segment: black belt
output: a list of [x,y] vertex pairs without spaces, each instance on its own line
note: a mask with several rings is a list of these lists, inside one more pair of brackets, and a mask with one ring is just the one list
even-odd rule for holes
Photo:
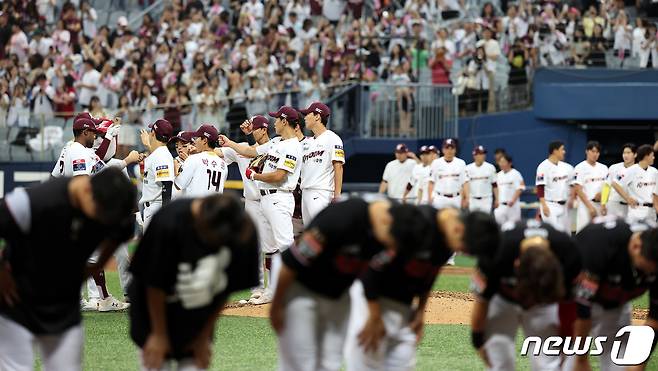
[[623,201],[617,201],[622,205],[627,205],[629,204]]
[[641,205],[639,206],[649,207],[653,207],[653,204],[651,203],[643,203],[638,205]]
[[601,202],[599,201],[597,201],[594,199],[589,200],[592,202],[599,203]]
[[566,203],[566,201],[557,201],[547,200],[547,202],[556,203],[560,205],[565,205]]
[[460,193],[450,194],[443,194],[439,192],[437,192],[437,194],[444,197],[451,198],[456,197],[460,195]]
[[149,202],[145,202],[145,206],[148,207],[150,207],[150,203]]
[[491,196],[478,197],[472,196],[471,198],[478,200],[481,200],[491,198]]
[[501,204],[505,206],[509,206],[509,203],[507,202],[502,202]]
[[261,196],[264,196],[274,194],[278,192],[284,192],[288,193],[292,192],[287,190],[271,189],[261,189],[260,192]]

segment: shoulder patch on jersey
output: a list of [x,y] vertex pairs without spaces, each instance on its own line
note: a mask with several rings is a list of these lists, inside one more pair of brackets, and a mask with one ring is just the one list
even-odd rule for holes
[[286,158],[283,165],[291,170],[294,170],[296,166],[296,157],[291,155],[286,155]]
[[335,144],[334,149],[335,154],[334,152],[335,157],[343,158],[345,157],[344,154],[343,146],[341,145],[336,145]]
[[542,173],[543,174],[538,174],[536,180],[539,181],[544,181],[544,174]]
[[105,166],[105,165],[102,161],[98,160],[94,166],[92,168],[91,173],[94,174],[95,174],[101,171]]
[[161,165],[156,167],[156,178],[158,178],[169,177],[170,173],[170,171],[168,165],[164,164],[166,165]]
[[286,155],[286,159],[290,159],[291,160],[296,161],[296,157],[292,155]]
[[85,171],[86,169],[86,163],[85,159],[76,159],[78,160],[73,160],[73,171]]

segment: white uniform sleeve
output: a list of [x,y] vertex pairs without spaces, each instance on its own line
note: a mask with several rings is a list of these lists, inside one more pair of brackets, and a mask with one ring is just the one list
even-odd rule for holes
[[579,163],[579,165],[575,167],[574,172],[575,179],[573,183],[574,184],[581,185],[581,187],[584,183],[584,179],[586,175],[584,169],[583,170]]
[[383,181],[390,182],[391,174],[391,163],[389,162],[386,166],[383,173],[382,178]]
[[658,195],[658,172],[656,171],[654,171],[654,180],[656,183],[655,187],[654,188],[653,193],[654,195]]
[[547,176],[545,167],[540,164],[537,169],[536,172],[536,184],[537,186],[542,185],[546,185],[546,180]]
[[635,179],[636,175],[636,170],[638,169],[634,166],[628,169],[627,169],[626,173],[621,183],[624,187],[628,187],[631,183],[632,184]]
[[461,178],[460,181],[463,185],[463,182],[469,182],[471,178],[471,176],[469,173],[469,166],[467,166],[464,168],[463,175],[463,181]]
[[94,164],[90,151],[86,150],[81,150],[77,147],[73,147],[68,150],[68,158],[69,164],[65,164],[65,166],[71,166],[72,171],[71,176],[91,175]]
[[182,190],[187,189],[190,185],[195,171],[198,164],[197,160],[198,156],[189,156],[185,162],[185,166],[175,179],[175,184],[178,189]]
[[516,181],[518,182],[518,190],[525,190],[526,188],[524,184],[524,180],[520,172],[516,171],[515,172]]
[[298,151],[295,151],[296,147],[286,145],[282,146],[280,155],[279,160],[277,164],[277,169],[281,169],[291,173],[294,173],[298,165],[299,155]]
[[256,146],[255,149],[258,155],[262,155],[267,153],[270,149],[271,147],[271,141],[266,143],[265,144]]
[[497,183],[497,175],[495,167],[492,165],[489,166],[490,172],[490,180],[491,184],[493,184]]
[[467,177],[467,173],[465,164],[462,164],[460,168],[460,176],[459,178],[460,186],[463,186],[465,183],[470,181],[470,178]]
[[345,163],[345,157],[342,140],[337,136],[335,136],[334,141],[330,142],[328,150],[331,154],[331,161],[334,162],[334,161],[338,162]]
[[229,165],[235,162],[238,162],[237,158],[237,154],[234,149],[227,147],[225,147],[221,149],[224,157],[224,161],[225,161],[227,165]]
[[576,180],[576,172],[575,172],[573,167],[569,165],[568,180],[568,184],[569,186],[573,186],[575,184]]
[[154,178],[156,182],[174,181],[174,171],[173,158],[170,156],[162,156],[161,152],[157,157],[153,159],[152,165],[154,173]]

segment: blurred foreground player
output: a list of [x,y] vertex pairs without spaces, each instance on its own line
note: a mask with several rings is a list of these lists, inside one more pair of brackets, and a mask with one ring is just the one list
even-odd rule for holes
[[[32,370],[34,366],[33,344],[37,344],[45,370],[81,370],[83,339],[79,304],[81,285],[91,272],[102,268],[119,244],[132,236],[134,219],[133,213],[137,192],[129,180],[117,169],[110,168],[91,177],[59,178],[27,189],[19,188],[8,194],[0,204],[0,237],[8,242],[0,260],[0,370]],[[87,260],[98,246],[101,252],[97,265],[87,267]]]
[[162,208],[154,217],[136,251],[131,268],[134,277],[130,289],[131,304],[131,338],[141,349],[142,368],[150,370],[170,369],[168,363],[177,363],[179,370],[201,370],[209,367],[215,323],[230,293],[256,286],[258,282],[258,245],[255,226],[237,198],[227,195],[214,195],[203,198],[177,200]]
[[296,371],[339,370],[342,362],[343,348],[347,330],[350,307],[348,289],[371,260],[385,262],[391,259],[398,249],[405,250],[421,243],[429,228],[418,208],[410,205],[392,205],[387,201],[376,201],[369,203],[362,199],[352,199],[329,205],[315,217],[300,237],[299,241],[283,252],[282,257],[283,262],[271,308],[270,319],[279,340],[279,370]]
[[[623,370],[628,369],[611,362],[611,353],[615,336],[622,327],[631,324],[632,300],[649,290],[649,313],[645,324],[653,328],[654,332],[658,329],[658,283],[656,279],[658,260],[658,230],[642,223],[630,224],[608,217],[597,220],[585,228],[575,237],[583,262],[583,273],[579,276],[575,298],[577,305],[577,319],[574,325],[574,336],[606,336],[611,340],[603,342],[603,353],[598,357],[602,371]],[[587,355],[568,358],[566,370],[591,370]],[[640,344],[654,348],[658,339],[654,336],[653,344]],[[639,369],[645,369],[643,364]]]
[[[472,286],[477,296],[473,309],[471,326],[473,346],[477,349],[488,370],[510,371],[515,369],[516,357],[515,340],[519,326],[523,328],[525,336],[537,336],[543,339],[560,334],[558,302],[568,296],[581,267],[580,257],[572,239],[567,235],[555,229],[551,225],[534,220],[528,220],[506,226],[501,235],[501,243],[492,260],[486,259],[478,259],[478,266]],[[560,357],[543,355],[534,356],[532,347],[529,352],[532,370],[560,370]]]

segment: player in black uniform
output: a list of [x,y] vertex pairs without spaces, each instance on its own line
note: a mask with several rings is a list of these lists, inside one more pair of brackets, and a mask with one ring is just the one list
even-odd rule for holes
[[[356,284],[352,295],[352,309],[346,359],[348,370],[361,371],[374,370],[411,370],[415,368],[416,345],[421,340],[424,323],[424,312],[432,286],[441,268],[453,253],[464,250],[460,235],[464,232],[454,228],[459,226],[459,213],[454,209],[445,209],[438,211],[430,206],[420,206],[420,210],[430,227],[422,244],[412,249],[398,250],[396,255],[390,263],[379,260],[373,260],[364,274],[360,278],[362,285]],[[417,297],[417,305],[411,305]]]
[[372,259],[384,261],[391,259],[397,249],[419,245],[429,228],[417,209],[409,205],[392,205],[387,201],[381,200],[370,202],[356,198],[330,205],[317,216],[301,235],[300,240],[282,253],[283,266],[280,271],[278,282],[270,313],[271,324],[279,336],[279,370],[338,370],[342,362],[343,346],[346,334],[350,307],[348,289]]
[[[548,224],[532,220],[526,220],[513,225],[506,225],[501,235],[501,243],[493,259],[483,259],[479,262],[472,285],[477,297],[473,310],[471,327],[473,344],[490,370],[514,370],[516,361],[515,346],[515,338],[520,325],[526,336],[538,336],[543,339],[560,333],[560,324],[558,310],[558,302],[567,298],[580,271],[581,265],[580,257],[573,241],[569,236],[556,230]],[[542,355],[533,356],[530,348],[531,369],[536,370],[560,370],[560,358]]]
[[160,370],[168,362],[178,363],[178,369],[195,366],[200,369],[207,369],[209,365],[213,331],[217,319],[230,293],[258,286],[258,245],[255,226],[239,200],[229,195],[215,195],[204,198],[176,200],[161,209],[154,217],[136,251],[131,268],[134,278],[129,290],[132,303],[130,310],[132,339],[142,350],[143,368]]
[[[27,189],[18,188],[6,196],[0,203],[0,237],[8,243],[0,258],[0,370],[32,370],[34,365],[33,343],[39,345],[44,370],[81,370],[83,339],[80,309],[80,287],[90,273],[101,269],[120,243],[132,237],[134,217],[132,213],[136,202],[136,189],[119,169],[109,168],[95,175],[54,179]],[[87,266],[87,260],[97,248],[102,250],[95,266]]]
[[[616,333],[623,327],[631,324],[631,301],[649,290],[650,306],[648,317],[645,324],[658,331],[658,282],[656,278],[656,268],[658,264],[658,231],[645,224],[630,224],[608,217],[597,220],[583,229],[575,238],[583,260],[583,273],[579,278],[575,295],[577,306],[577,319],[574,325],[574,336],[603,336],[607,336],[608,340],[603,343],[603,353],[598,357],[602,371],[627,369],[623,366],[618,366],[612,363],[610,355]],[[570,357],[569,362],[573,364],[573,370],[591,370],[587,355]],[[652,350],[657,340],[655,336]]]

